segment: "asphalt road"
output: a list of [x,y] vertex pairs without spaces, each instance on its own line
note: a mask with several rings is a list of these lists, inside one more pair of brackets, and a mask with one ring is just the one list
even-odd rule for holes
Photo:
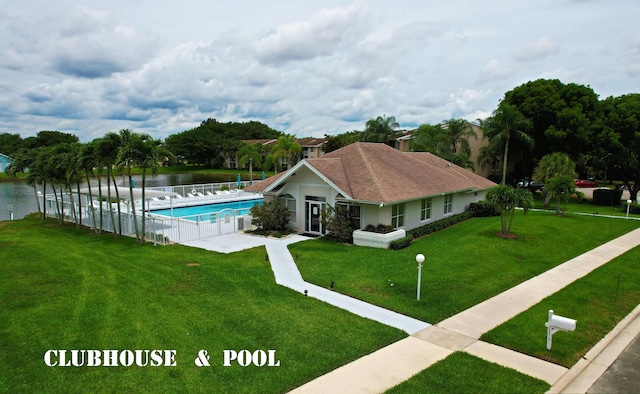
[[589,394],[605,394],[609,393],[622,394],[635,394],[640,393],[640,335],[638,335],[629,345],[618,358],[593,385],[587,392]]

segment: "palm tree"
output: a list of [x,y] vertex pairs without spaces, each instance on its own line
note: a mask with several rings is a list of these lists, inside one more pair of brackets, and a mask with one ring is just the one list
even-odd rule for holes
[[274,165],[276,166],[280,163],[280,159],[284,157],[287,168],[289,168],[297,162],[300,154],[302,152],[302,148],[300,144],[296,142],[293,136],[289,135],[279,137],[276,143],[272,148],[273,158]]
[[[123,141],[122,135],[113,132],[109,132],[104,137],[97,140],[97,144],[95,148],[98,162],[102,166],[106,167],[107,173],[107,197],[113,229],[116,236],[121,236],[122,232],[121,215],[121,211],[119,191],[117,187],[115,176],[115,169],[118,159],[118,153]],[[118,214],[117,231],[116,230],[116,226],[115,217],[113,211],[110,183],[113,183],[114,189],[115,187]]]
[[262,162],[262,156],[260,152],[260,148],[261,144],[251,144],[245,142],[241,143],[241,144],[237,153],[239,157],[239,166],[243,168],[247,161],[249,161],[250,179],[251,184],[253,183],[253,179],[252,170],[254,162],[258,168]]
[[96,147],[97,143],[93,142],[82,145],[79,158],[79,168],[84,171],[88,189],[89,201],[89,205],[91,212],[94,232],[98,233],[98,227],[97,227],[95,207],[93,205],[93,198],[90,178],[93,174],[94,168],[98,166],[96,158]]
[[152,175],[156,175],[158,171],[158,164],[168,158],[173,162],[173,156],[164,146],[160,140],[155,140],[150,136],[146,134],[142,134],[140,137],[142,141],[140,155],[137,160],[137,164],[139,164],[142,170],[142,213],[143,215],[141,235],[139,242],[140,244],[144,244],[146,235],[146,220],[145,216],[146,208],[146,180],[148,169]]
[[389,143],[390,139],[394,134],[399,125],[394,116],[387,117],[385,116],[378,116],[377,118],[368,120],[366,123],[363,137],[365,142]]
[[140,237],[135,206],[135,202],[133,190],[132,173],[132,169],[135,164],[140,161],[143,141],[142,136],[127,129],[120,130],[120,136],[123,142],[118,151],[117,162],[120,165],[124,168],[129,180],[129,185],[131,209],[135,232],[137,241],[140,242]]
[[[584,195],[576,190],[575,182],[573,176],[561,175],[547,179],[545,186],[545,191],[550,198],[555,198],[556,204],[556,213],[558,216],[562,216],[566,210],[567,203],[571,195],[576,194],[580,198]],[[560,208],[560,201],[564,198],[564,206],[562,210]]]
[[545,195],[544,206],[547,207],[551,199],[554,195],[554,192],[551,192],[547,186],[550,179],[558,177],[567,177],[572,180],[576,177],[575,164],[566,153],[556,152],[542,157],[534,173],[534,179],[545,184],[545,188],[543,190],[543,194]]
[[36,162],[38,153],[37,151],[21,151],[13,155],[13,161],[7,168],[5,172],[9,175],[14,177],[19,173],[28,171],[26,182],[29,185],[33,187],[34,193],[36,199],[38,210],[42,218],[42,210],[38,194],[37,185],[40,181],[41,176],[36,166]]
[[501,184],[506,184],[506,175],[510,142],[511,138],[515,138],[525,144],[529,149],[533,148],[534,140],[525,132],[532,126],[531,121],[525,118],[515,106],[502,102],[492,116],[480,123],[484,131],[484,135],[489,138],[489,145],[505,147],[502,159],[503,163],[503,171]]
[[463,154],[470,158],[471,155],[471,149],[468,138],[473,137],[477,137],[476,133],[469,122],[463,119],[450,119],[443,122],[444,126],[445,135],[451,146],[451,152],[454,154]]
[[511,233],[511,227],[516,207],[522,207],[525,215],[532,206],[533,208],[534,202],[532,193],[526,189],[515,189],[506,185],[498,185],[488,190],[485,199],[500,212],[501,222],[501,234],[508,237]]

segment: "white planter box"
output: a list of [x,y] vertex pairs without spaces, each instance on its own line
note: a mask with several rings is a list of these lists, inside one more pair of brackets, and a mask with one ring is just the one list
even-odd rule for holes
[[360,230],[355,230],[353,233],[353,244],[360,246],[365,246],[388,249],[391,242],[405,237],[407,232],[403,229],[399,229],[386,234],[377,233]]

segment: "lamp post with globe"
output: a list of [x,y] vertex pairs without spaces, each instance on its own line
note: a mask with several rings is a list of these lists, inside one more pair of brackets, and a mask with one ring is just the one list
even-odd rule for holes
[[417,299],[419,302],[420,298],[421,280],[421,274],[422,264],[425,260],[425,256],[423,254],[420,254],[416,255],[416,262],[418,262],[418,272],[417,293]]

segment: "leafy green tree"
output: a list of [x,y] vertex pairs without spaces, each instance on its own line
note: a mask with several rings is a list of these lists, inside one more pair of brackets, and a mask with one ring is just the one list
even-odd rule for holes
[[22,143],[22,147],[26,149],[32,149],[40,147],[54,146],[65,143],[70,144],[79,142],[78,137],[74,135],[69,133],[65,133],[57,131],[39,131],[35,137],[29,137],[24,139]]
[[486,197],[486,201],[494,207],[500,213],[501,223],[501,234],[507,237],[511,235],[511,228],[516,207],[522,208],[525,215],[534,205],[534,201],[532,193],[528,190],[524,189],[515,189],[506,185],[497,185],[487,191]]
[[354,131],[339,134],[335,136],[325,135],[325,143],[322,148],[323,152],[326,154],[356,142],[362,141],[364,133],[361,131],[354,130]]
[[440,124],[435,125],[427,124],[422,124],[412,134],[412,138],[409,145],[411,151],[422,152],[428,152],[439,156],[444,152],[450,152],[449,142],[446,138],[445,133]]
[[412,134],[409,149],[416,152],[418,151],[429,152],[464,168],[470,168],[475,171],[475,165],[470,159],[471,149],[467,138],[476,135],[468,122],[462,119],[451,119],[438,125],[422,124]]
[[599,141],[606,147],[606,151],[611,154],[609,158],[609,170],[613,177],[621,178],[628,187],[631,193],[631,199],[636,201],[640,182],[640,94],[634,93],[605,99],[602,103],[602,110],[603,114],[601,135],[607,136]]
[[19,152],[22,148],[22,137],[18,134],[0,133],[0,152],[15,159],[13,156]]
[[531,150],[534,145],[534,141],[526,132],[531,126],[531,122],[522,115],[515,106],[508,104],[503,101],[499,106],[497,110],[494,111],[492,116],[481,122],[484,134],[489,140],[490,150],[496,151],[501,146],[503,150],[502,160],[503,164],[503,171],[501,184],[505,186],[506,182],[509,149],[512,138],[522,143],[522,145]]
[[573,83],[565,84],[558,80],[539,79],[521,85],[506,93],[503,102],[513,106],[526,118],[531,120],[531,128],[525,131],[536,143],[528,157],[523,157],[526,173],[530,174],[537,163],[544,155],[555,152],[567,153],[574,162],[578,162],[584,152],[590,151],[593,143],[594,128],[600,116],[598,97],[590,87]]
[[388,117],[384,116],[378,116],[377,118],[368,120],[365,125],[364,135],[364,141],[367,142],[386,143],[388,144],[391,138],[395,134],[395,130],[400,126],[393,115]]

